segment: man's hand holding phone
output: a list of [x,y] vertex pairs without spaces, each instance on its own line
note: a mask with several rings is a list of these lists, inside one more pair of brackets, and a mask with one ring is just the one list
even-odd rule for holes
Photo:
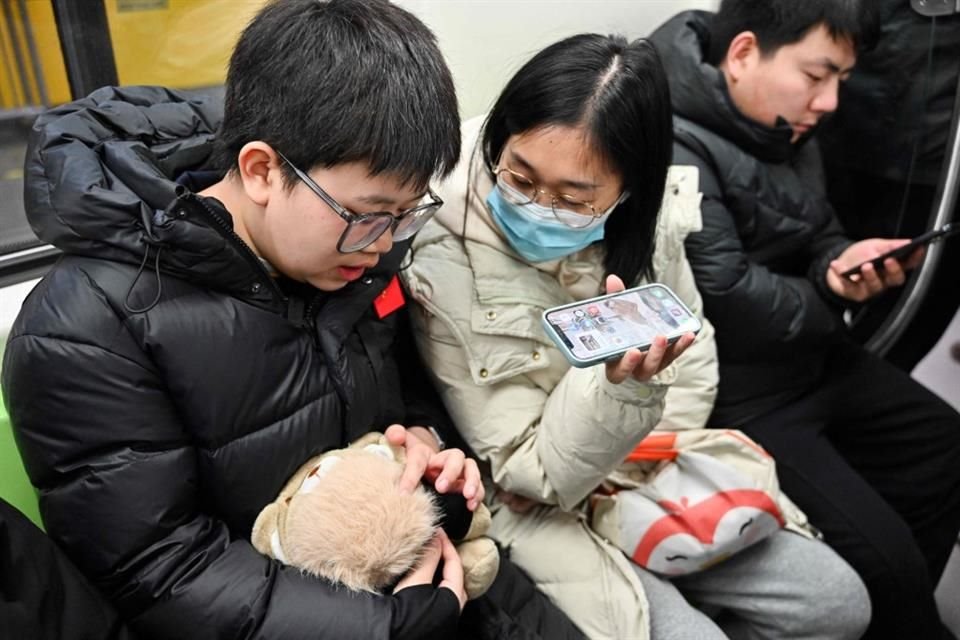
[[[607,379],[612,383],[619,384],[631,377],[636,380],[643,382],[649,380],[679,357],[693,342],[695,338],[695,333],[686,333],[672,344],[668,344],[667,338],[661,334],[655,337],[649,350],[644,351],[634,348],[627,350],[619,359],[610,361],[605,363]],[[606,289],[608,294],[623,291],[625,287],[621,279],[614,275],[609,275],[606,280]]]
[[839,257],[832,261],[826,275],[826,281],[829,288],[839,296],[852,301],[861,302],[873,297],[890,288],[900,286],[905,282],[906,272],[916,267],[922,261],[925,251],[925,245],[921,244],[905,255],[898,257],[898,251],[914,242],[909,239],[885,239],[875,238],[857,242],[848,247]]

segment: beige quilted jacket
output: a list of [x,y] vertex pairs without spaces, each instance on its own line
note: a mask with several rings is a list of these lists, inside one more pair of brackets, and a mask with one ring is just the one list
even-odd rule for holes
[[656,280],[671,287],[704,324],[696,342],[672,365],[646,384],[631,380],[617,386],[607,382],[603,366],[581,369],[571,367],[542,331],[539,315],[548,307],[601,294],[601,253],[595,246],[555,262],[528,264],[509,247],[490,216],[484,201],[493,185],[483,168],[476,146],[481,117],[464,124],[464,155],[456,171],[437,191],[446,204],[414,241],[412,263],[402,274],[413,300],[414,329],[421,352],[463,437],[489,468],[490,479],[500,488],[535,499],[545,505],[521,515],[493,503],[494,521],[491,534],[511,549],[511,555],[590,637],[648,638],[647,601],[627,557],[589,528],[583,508],[587,495],[616,470],[625,457],[650,430],[702,428],[711,410],[717,387],[717,365],[713,326],[702,316],[702,304],[682,245],[687,234],[700,228],[699,195],[695,167],[671,167],[657,231],[653,263]]
[[703,427],[716,394],[717,372],[713,327],[702,317],[702,306],[682,247],[686,234],[699,228],[699,198],[695,168],[671,167],[667,192],[657,232],[654,270],[658,280],[673,289],[703,322],[703,330],[687,353],[648,384],[631,381],[616,386],[607,381],[602,367],[573,369],[541,329],[540,314],[548,307],[600,294],[602,271],[600,251],[592,247],[556,262],[530,264],[523,261],[507,244],[487,212],[485,197],[493,186],[474,152],[480,118],[464,124],[464,160],[438,192],[446,205],[416,238],[412,265],[403,272],[406,286],[421,309],[413,314],[419,345],[429,368],[434,372],[456,425],[478,456],[490,463],[493,478],[500,487],[570,511],[613,470],[631,449],[654,427],[672,429]]

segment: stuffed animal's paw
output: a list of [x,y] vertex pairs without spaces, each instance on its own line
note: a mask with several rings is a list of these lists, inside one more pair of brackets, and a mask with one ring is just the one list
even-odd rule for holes
[[492,539],[485,537],[480,537],[457,544],[457,549],[461,559],[464,573],[464,586],[469,600],[473,600],[484,594],[492,584],[499,570],[499,553]]

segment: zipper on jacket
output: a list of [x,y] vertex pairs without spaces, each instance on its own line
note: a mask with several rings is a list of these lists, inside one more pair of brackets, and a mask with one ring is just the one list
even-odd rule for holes
[[287,297],[279,287],[263,265],[258,257],[234,230],[231,225],[227,224],[204,200],[204,199],[188,191],[177,195],[177,199],[185,202],[193,197],[207,215],[233,244],[238,248],[245,259],[255,272],[259,272],[263,275],[262,279],[272,291],[274,297],[280,300],[284,308],[289,302]]
[[313,295],[304,312],[304,322],[310,333],[314,346],[318,351],[322,351],[317,327],[316,318],[320,306],[320,302],[324,297],[324,292],[319,292]]

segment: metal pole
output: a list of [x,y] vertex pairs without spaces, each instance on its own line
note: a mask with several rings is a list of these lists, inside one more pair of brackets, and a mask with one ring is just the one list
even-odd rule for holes
[[[870,338],[866,343],[866,348],[880,355],[885,355],[899,338],[917,313],[920,305],[931,286],[943,248],[943,243],[934,243],[929,246],[922,264],[915,272],[908,283],[907,290],[900,298],[882,325]],[[937,206],[931,228],[936,228],[948,222],[957,204],[958,187],[960,187],[960,78],[958,78],[958,85],[954,106],[952,122],[945,165],[937,194]]]
[[[14,105],[22,104],[24,102],[20,94],[16,79],[16,75],[10,59],[13,56],[1,55],[5,75],[10,79],[11,98]],[[1,29],[0,32],[0,47],[5,49],[6,42]],[[12,50],[16,50],[12,42],[10,46]],[[0,2],[6,2],[6,0],[0,0]],[[9,31],[9,24],[6,29]]]
[[20,81],[25,104],[36,104],[30,81],[24,62],[16,26],[12,12],[12,8],[10,4],[7,0],[3,0],[2,4],[4,17],[10,36],[14,60]]
[[41,106],[49,106],[49,99],[45,84],[45,79],[38,51],[27,11],[26,0],[18,0],[18,7],[20,15],[27,47],[38,94]]

